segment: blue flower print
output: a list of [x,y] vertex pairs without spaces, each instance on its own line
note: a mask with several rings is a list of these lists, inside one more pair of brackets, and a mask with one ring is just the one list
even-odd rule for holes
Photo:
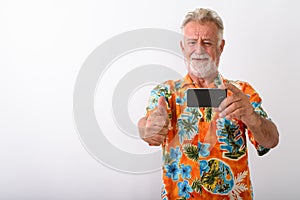
[[185,107],[184,113],[186,113],[191,116],[193,116],[193,121],[197,121],[196,122],[203,117],[202,113],[197,109],[196,108],[188,107],[186,109]]
[[171,159],[175,159],[178,163],[182,155],[182,152],[181,152],[179,147],[175,147],[177,148],[171,148],[170,151],[170,155]]
[[200,163],[200,176],[202,176],[204,172],[208,172],[210,168],[208,165],[208,162],[205,160],[201,160]]
[[186,178],[187,179],[191,178],[190,171],[191,173],[191,166],[187,165],[186,166],[183,164],[181,164],[181,175],[184,180]]
[[180,98],[182,97],[178,96],[176,98],[176,104],[182,105],[187,101],[186,97]]
[[186,90],[183,94],[183,97],[180,96],[182,95],[178,95],[176,98],[176,104],[183,105],[187,100],[187,91]]
[[208,143],[204,143],[198,142],[198,146],[199,156],[205,157],[209,156],[210,152],[209,153],[208,147],[211,145]]
[[172,163],[167,165],[166,168],[166,175],[168,178],[172,178],[172,180],[178,180],[180,172],[180,168],[178,167],[178,163],[175,161],[173,162]]
[[233,132],[237,130],[239,127],[239,125],[235,122],[225,118],[219,118],[217,121],[217,129],[218,127],[217,134],[219,136],[223,136],[223,137],[227,135],[223,133],[222,134],[222,130],[220,129],[225,129],[227,127],[230,129],[234,130]]
[[193,192],[193,190],[190,185],[189,185],[187,180],[182,181],[184,182],[178,182],[179,191],[178,192],[179,196],[182,196],[187,199],[190,198],[190,194],[189,193]]

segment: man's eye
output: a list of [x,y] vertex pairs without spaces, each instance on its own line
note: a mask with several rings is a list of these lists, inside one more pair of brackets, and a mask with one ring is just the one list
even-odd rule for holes
[[204,45],[207,46],[211,46],[213,44],[209,42],[204,42]]
[[197,43],[195,41],[192,41],[188,42],[188,45],[195,45]]

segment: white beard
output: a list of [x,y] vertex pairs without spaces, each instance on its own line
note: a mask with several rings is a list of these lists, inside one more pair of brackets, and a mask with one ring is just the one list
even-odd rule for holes
[[[207,78],[217,73],[217,65],[216,65],[208,54],[204,54],[198,55],[194,53],[190,56],[188,66],[188,71],[198,78]],[[193,60],[193,58],[194,58],[209,59],[207,60],[201,61]]]

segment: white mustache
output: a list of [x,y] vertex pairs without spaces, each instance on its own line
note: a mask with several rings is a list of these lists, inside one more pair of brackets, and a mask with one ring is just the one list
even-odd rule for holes
[[191,59],[210,59],[210,56],[207,54],[203,54],[199,55],[195,54],[192,54],[191,57]]

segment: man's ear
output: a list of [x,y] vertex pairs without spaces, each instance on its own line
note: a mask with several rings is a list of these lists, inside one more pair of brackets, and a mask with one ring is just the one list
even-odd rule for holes
[[220,51],[220,53],[222,53],[224,49],[225,44],[225,40],[223,39],[221,42],[220,47],[219,45]]
[[184,52],[184,48],[182,40],[180,40],[180,45],[182,52]]

